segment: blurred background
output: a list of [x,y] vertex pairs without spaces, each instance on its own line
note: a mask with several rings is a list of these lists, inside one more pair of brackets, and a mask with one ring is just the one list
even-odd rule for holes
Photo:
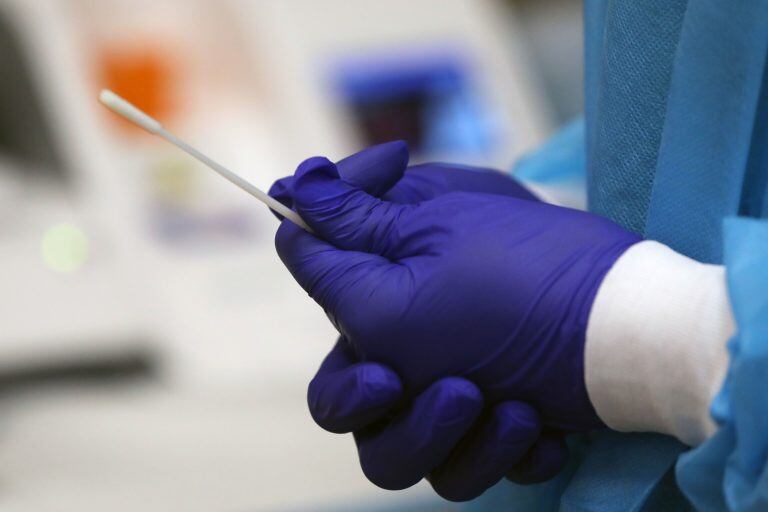
[[580,2],[569,0],[249,0],[0,0],[0,508],[4,511],[379,511],[455,511],[460,507],[435,498],[425,483],[398,494],[381,490],[364,480],[351,437],[327,434],[314,425],[304,405],[306,385],[336,336],[332,326],[281,266],[272,244],[277,221],[251,198],[162,141],[147,136],[102,108],[95,99],[101,87],[111,88],[164,122],[171,130],[265,189],[307,157],[319,154],[336,160],[369,144],[400,138],[409,141],[413,161],[445,160],[510,169],[515,158],[534,147],[563,122],[581,112],[582,36]]

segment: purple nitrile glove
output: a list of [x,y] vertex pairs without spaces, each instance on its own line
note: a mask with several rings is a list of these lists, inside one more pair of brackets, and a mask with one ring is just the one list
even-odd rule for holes
[[326,358],[309,388],[308,399],[313,417],[320,426],[333,432],[353,432],[358,448],[361,466],[367,477],[378,486],[388,489],[404,489],[427,477],[438,494],[447,499],[458,501],[473,499],[506,476],[520,483],[531,483],[546,480],[558,473],[567,460],[567,450],[561,435],[541,434],[542,427],[537,412],[525,403],[510,400],[491,406],[485,404],[480,391],[471,381],[457,377],[448,377],[437,380],[411,400],[404,402],[401,381],[391,369],[381,364],[358,361],[345,339],[341,338]]
[[[371,480],[382,487],[401,488],[411,485],[427,475],[436,491],[448,499],[464,500],[476,497],[511,471],[516,481],[532,482],[545,480],[557,474],[567,459],[567,452],[561,436],[544,435],[539,442],[540,425],[536,413],[526,404],[515,402],[502,403],[483,415],[482,421],[474,421],[482,404],[482,398],[470,382],[458,378],[446,379],[437,383],[401,412],[394,408],[401,402],[402,386],[398,377],[391,369],[377,363],[357,361],[345,340],[340,339],[310,384],[308,399],[312,415],[321,427],[334,432],[356,431],[362,466]],[[393,202],[414,203],[457,190],[494,193],[536,201],[534,196],[511,178],[496,171],[444,164],[425,164],[406,168],[408,159],[407,147],[400,141],[369,148],[339,162],[336,167],[345,180]],[[291,207],[291,176],[275,183],[269,193]],[[376,428],[365,430],[375,421],[379,421]],[[449,455],[460,442],[455,454]],[[386,414],[390,421],[381,421]]]
[[584,337],[589,311],[602,279],[620,255],[640,238],[603,218],[586,213],[531,201],[488,194],[450,193],[421,203],[402,205],[378,199],[340,179],[335,165],[323,158],[310,158],[299,167],[293,183],[294,207],[318,236],[313,236],[284,221],[275,238],[280,257],[297,280],[324,309],[360,359],[380,362],[397,371],[409,396],[424,390],[443,377],[462,376],[477,384],[489,403],[518,399],[535,407],[546,427],[578,432],[603,426],[588,398],[583,379]]

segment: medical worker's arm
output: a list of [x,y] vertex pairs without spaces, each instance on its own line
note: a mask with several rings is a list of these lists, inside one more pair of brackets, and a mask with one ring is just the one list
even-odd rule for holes
[[[283,225],[277,235],[279,254],[300,283],[319,301],[358,355],[391,365],[404,381],[405,389],[419,390],[441,376],[462,375],[476,382],[491,401],[507,398],[528,401],[539,411],[546,426],[575,430],[602,425],[587,394],[584,367],[584,343],[588,322],[593,333],[587,351],[598,348],[601,313],[601,300],[589,322],[598,289],[618,259],[641,239],[600,217],[560,207],[506,197],[481,194],[449,194],[414,205],[400,205],[378,199],[340,180],[335,166],[323,158],[313,158],[300,165],[294,184],[295,208],[325,241]],[[711,341],[703,348],[720,353],[731,328],[721,269],[699,264],[652,242],[643,242],[625,256],[612,275],[618,276],[636,260],[641,284],[627,292],[630,297],[654,287],[653,274],[671,288],[649,301],[661,309],[646,320],[656,337],[666,336],[660,319],[667,315],[691,314],[686,310],[674,308],[676,296],[687,297],[693,292],[716,303],[703,302],[700,322]],[[604,339],[630,337],[641,327],[628,311],[604,322],[617,330]],[[661,397],[646,400],[637,386],[620,395],[632,408],[661,406]],[[629,285],[629,277],[616,277],[602,290],[609,306],[629,304],[628,298],[609,295],[610,287]],[[650,351],[679,373],[686,369],[665,351]],[[680,318],[680,338],[695,339],[697,333],[685,332],[693,324]],[[652,422],[653,430],[674,434],[691,443],[695,439]],[[715,372],[723,367],[714,355],[701,360]],[[626,366],[624,380],[643,373]],[[707,372],[706,384],[716,388],[719,380]],[[589,392],[596,396],[609,390],[595,386]],[[634,323],[629,327],[615,327],[620,320]],[[683,387],[665,390],[679,396]],[[632,358],[635,369],[644,361]],[[602,344],[632,345],[615,341]],[[613,361],[599,366],[611,368]]]
[[[349,350],[345,340],[340,339],[326,359],[310,385],[308,399],[311,413],[319,425],[332,432],[355,432],[364,468],[373,482],[383,486],[403,488],[427,476],[438,493],[449,499],[469,499],[478,495],[505,475],[521,483],[545,480],[557,473],[566,460],[567,452],[561,435],[543,432],[530,406],[517,402],[501,403],[478,419],[478,411],[483,405],[482,397],[471,383],[458,378],[444,379],[411,403],[402,401],[402,385],[397,375],[387,367],[373,362],[361,363]],[[531,200],[536,200],[527,190],[505,175],[495,171],[444,164],[423,164],[406,169],[408,158],[407,148],[403,143],[395,142],[372,147],[336,163],[342,178],[392,202],[414,203],[459,190],[493,193]],[[292,207],[292,176],[275,182],[269,194]],[[462,445],[465,456],[450,455],[458,444]],[[375,431],[370,428],[373,423],[377,423]]]
[[[276,239],[280,256],[297,279],[326,310],[357,357],[383,362],[397,371],[409,396],[429,388],[430,383],[457,374],[474,382],[491,403],[512,399],[533,405],[545,427],[575,431],[603,426],[590,401],[585,380],[584,343],[595,297],[609,271],[623,268],[615,262],[631,248],[647,248],[650,244],[600,217],[559,207],[487,194],[450,194],[414,205],[401,205],[377,199],[338,179],[336,166],[321,157],[302,163],[293,183],[295,207],[325,241],[283,223]],[[631,388],[622,397],[627,404],[645,398]],[[646,429],[684,437],[655,422]],[[685,390],[685,382],[681,388],[667,388],[673,395]],[[670,261],[659,260],[669,270],[675,267]],[[685,259],[687,269],[699,264]],[[658,318],[650,318],[650,325],[659,326]],[[652,402],[637,407],[660,405]],[[629,430],[646,430],[632,425]]]

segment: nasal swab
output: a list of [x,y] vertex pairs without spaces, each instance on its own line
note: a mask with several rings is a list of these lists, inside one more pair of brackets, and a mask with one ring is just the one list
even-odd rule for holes
[[110,90],[104,89],[99,96],[99,101],[109,109],[149,132],[159,136],[200,161],[223,177],[260,201],[270,208],[312,234],[311,229],[298,214],[273,198],[240,176],[211,159],[185,142],[163,128],[159,122]]

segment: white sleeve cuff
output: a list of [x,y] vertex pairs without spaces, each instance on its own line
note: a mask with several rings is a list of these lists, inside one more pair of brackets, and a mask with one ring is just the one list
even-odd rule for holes
[[633,246],[619,258],[600,286],[589,319],[585,348],[585,380],[588,393],[599,417],[612,429],[627,432],[657,432],[672,435],[689,445],[697,445],[714,433],[716,427],[709,414],[709,405],[722,384],[728,364],[726,344],[735,329],[727,294],[724,267],[699,263],[653,241],[643,241]]

